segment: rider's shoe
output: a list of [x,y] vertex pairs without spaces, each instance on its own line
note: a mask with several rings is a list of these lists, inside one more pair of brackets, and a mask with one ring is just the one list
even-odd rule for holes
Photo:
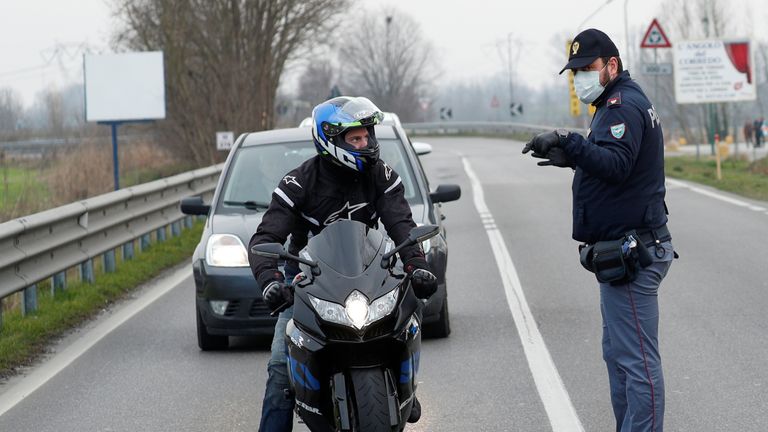
[[414,398],[412,407],[409,418],[407,420],[408,423],[417,423],[421,416],[421,406],[418,400],[414,394]]

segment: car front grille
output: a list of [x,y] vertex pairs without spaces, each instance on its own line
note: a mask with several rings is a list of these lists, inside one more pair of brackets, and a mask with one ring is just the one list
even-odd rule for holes
[[230,317],[234,316],[237,312],[240,306],[240,300],[230,300],[225,311],[224,316],[229,317]]
[[249,317],[260,317],[269,316],[271,311],[268,307],[263,301],[258,299],[254,299],[251,306],[249,313]]

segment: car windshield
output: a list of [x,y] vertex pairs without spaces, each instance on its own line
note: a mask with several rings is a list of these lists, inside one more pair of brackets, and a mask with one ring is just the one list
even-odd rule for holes
[[[232,165],[228,171],[216,211],[218,213],[247,213],[264,210],[271,200],[272,193],[286,173],[298,166],[306,160],[317,154],[313,143],[307,141],[273,144],[266,144],[239,148],[233,158]],[[400,175],[405,189],[405,196],[409,204],[420,203],[420,195],[416,189],[412,168],[408,162],[401,141],[393,139],[380,139],[380,157]]]

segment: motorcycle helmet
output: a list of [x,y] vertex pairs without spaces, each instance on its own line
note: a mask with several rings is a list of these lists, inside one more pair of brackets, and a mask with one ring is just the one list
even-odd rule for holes
[[[377,163],[379,156],[379,144],[375,137],[374,125],[380,124],[383,118],[383,114],[379,108],[368,99],[364,97],[349,97],[343,96],[331,99],[316,106],[312,113],[312,133],[317,152],[324,158],[336,165],[347,168],[356,172],[363,172],[371,169]],[[348,130],[365,126],[369,134],[367,147],[358,150],[344,140],[344,136]]]

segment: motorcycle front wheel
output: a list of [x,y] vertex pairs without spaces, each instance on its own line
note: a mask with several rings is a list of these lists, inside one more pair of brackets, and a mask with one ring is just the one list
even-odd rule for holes
[[350,369],[350,376],[354,393],[354,432],[398,432],[404,430],[397,426],[390,426],[390,410],[388,401],[386,377],[384,370],[377,368],[367,368],[363,369]]

